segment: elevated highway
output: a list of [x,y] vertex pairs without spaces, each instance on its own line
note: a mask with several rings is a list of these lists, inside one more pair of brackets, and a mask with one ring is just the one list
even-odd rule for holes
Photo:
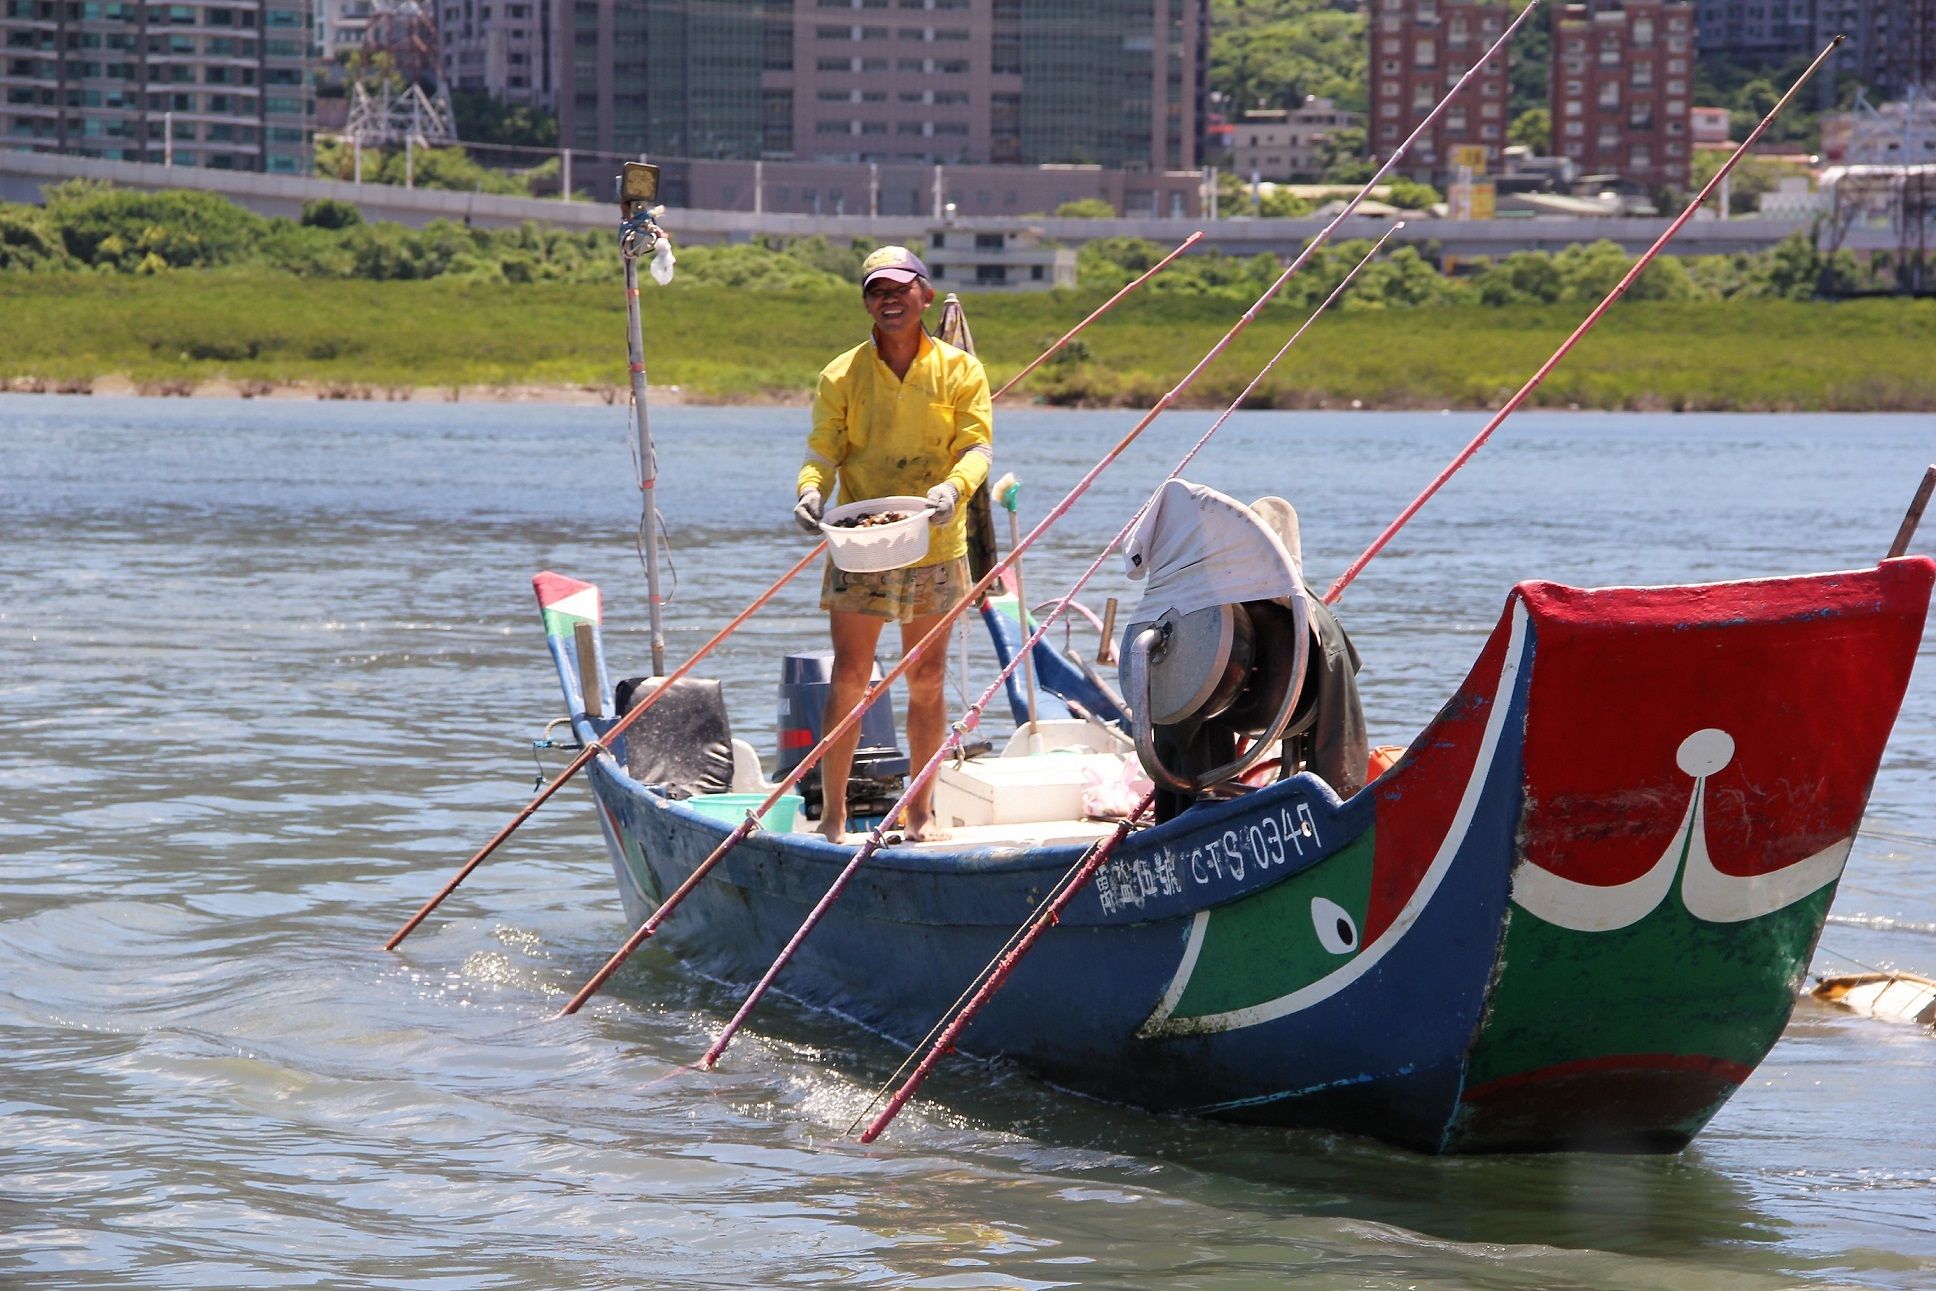
[[[75,178],[99,179],[133,189],[181,188],[217,192],[262,215],[298,217],[305,202],[326,197],[354,203],[366,219],[420,226],[441,218],[484,228],[514,227],[527,220],[570,229],[611,231],[617,218],[612,204],[490,195],[307,178],[195,169],[37,153],[0,151],[0,201],[39,203],[42,187]],[[1102,237],[1141,237],[1171,246],[1197,227],[1205,230],[1208,245],[1238,256],[1268,253],[1287,258],[1327,222],[1321,218],[1269,219],[1240,217],[1210,221],[1181,218],[1060,219],[1038,216],[961,219],[962,228],[985,232],[1031,229],[1071,246]],[[1632,253],[1650,246],[1668,219],[1544,216],[1480,221],[1416,219],[1397,235],[1399,243],[1434,244],[1447,256],[1497,257],[1524,250],[1556,251],[1577,243],[1610,240]],[[677,240],[692,243],[747,241],[759,235],[800,236],[820,234],[837,241],[893,242],[925,239],[936,222],[911,216],[833,216],[686,209],[669,212],[665,222]],[[1805,217],[1692,220],[1670,247],[1673,254],[1692,255],[1760,251],[1811,225]],[[1843,245],[1854,250],[1893,248],[1888,231],[1856,228]],[[1386,219],[1354,218],[1339,231],[1344,238],[1375,238],[1385,230]],[[1864,235],[1881,239],[1868,248]]]

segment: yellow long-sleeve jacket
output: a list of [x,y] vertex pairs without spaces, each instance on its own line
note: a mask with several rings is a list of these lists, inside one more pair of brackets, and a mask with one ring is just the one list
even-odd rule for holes
[[902,380],[882,361],[872,338],[829,363],[818,378],[806,458],[798,474],[797,489],[817,489],[830,504],[836,479],[841,502],[896,495],[923,495],[942,481],[955,485],[961,502],[950,522],[932,531],[929,553],[918,565],[934,565],[966,555],[966,501],[987,479],[992,457],[992,416],[989,384],[981,362],[971,354],[924,335],[917,355]]

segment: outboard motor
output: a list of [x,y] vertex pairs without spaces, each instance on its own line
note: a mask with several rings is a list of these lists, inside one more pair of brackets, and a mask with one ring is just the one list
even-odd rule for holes
[[1120,671],[1124,695],[1134,715],[1138,757],[1158,787],[1157,818],[1167,820],[1214,786],[1235,780],[1277,751],[1297,714],[1310,652],[1309,612],[1298,565],[1275,531],[1251,508],[1211,489],[1174,478],[1165,483],[1125,550],[1129,576],[1146,587],[1123,635]]
[[[847,794],[849,818],[883,815],[901,795],[910,766],[909,756],[898,747],[891,693],[883,693],[864,713]],[[775,775],[783,778],[821,740],[826,728],[824,718],[833,660],[832,652],[790,654],[784,657],[778,704],[778,750]],[[822,804],[820,768],[817,764],[798,785],[808,816],[818,819]],[[869,683],[878,682],[882,674],[876,662]]]

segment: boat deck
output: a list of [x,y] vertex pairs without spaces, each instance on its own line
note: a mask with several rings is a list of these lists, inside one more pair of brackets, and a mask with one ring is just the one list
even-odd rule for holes
[[894,850],[925,849],[953,850],[972,848],[1007,846],[1028,849],[1059,845],[1085,846],[1110,834],[1117,827],[1114,821],[1061,819],[1045,821],[972,826],[960,825],[947,827],[948,839],[926,843],[900,843],[892,845]]

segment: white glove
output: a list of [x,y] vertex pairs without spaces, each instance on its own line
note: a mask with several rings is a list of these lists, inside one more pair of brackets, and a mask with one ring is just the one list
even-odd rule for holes
[[820,493],[817,489],[809,488],[801,491],[792,515],[794,521],[805,531],[816,536],[820,534],[820,524],[823,511],[823,501]]
[[944,482],[929,490],[926,496],[927,503],[933,510],[929,523],[937,527],[945,525],[954,517],[959,501],[959,493],[956,487],[951,483]]

